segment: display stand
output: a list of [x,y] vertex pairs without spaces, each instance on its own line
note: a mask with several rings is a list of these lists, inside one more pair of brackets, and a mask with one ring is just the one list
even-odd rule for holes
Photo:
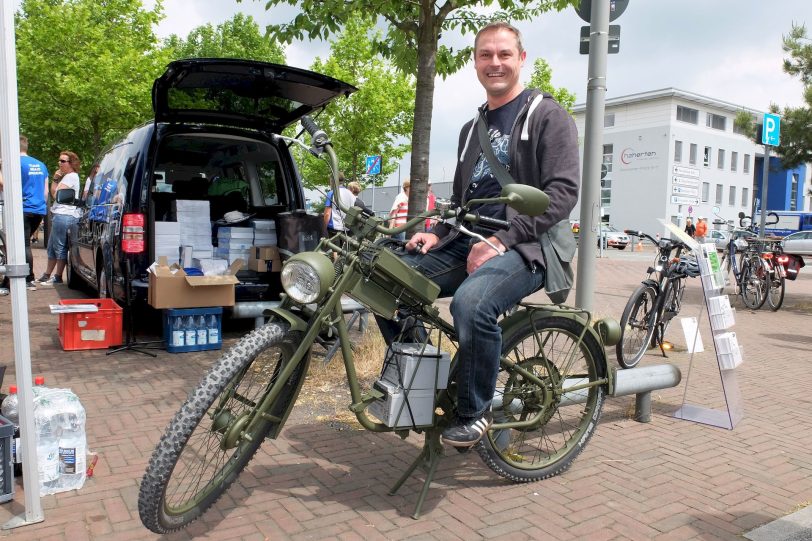
[[125,298],[125,306],[123,307],[124,329],[124,337],[125,343],[120,346],[111,346],[111,350],[105,354],[110,355],[124,351],[133,351],[153,357],[158,356],[154,353],[145,350],[150,349],[163,349],[164,340],[140,342],[135,340],[134,323],[132,314],[130,261],[125,259],[124,272]]
[[[725,410],[714,409],[686,403],[686,399],[694,357],[694,353],[691,354],[683,397],[682,406],[673,413],[673,417],[732,430],[743,417],[742,402],[735,371],[735,367],[742,362],[742,355],[736,339],[735,333],[728,330],[734,323],[728,297],[723,294],[725,280],[714,244],[699,245],[678,229],[669,227],[674,232],[683,240],[683,236],[691,241],[686,243],[693,247],[700,268],[705,308],[709,318],[725,404]],[[695,332],[699,334],[699,323]]]

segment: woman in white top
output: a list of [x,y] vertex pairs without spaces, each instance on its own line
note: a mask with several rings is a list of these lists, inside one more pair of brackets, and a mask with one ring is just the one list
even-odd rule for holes
[[[79,221],[81,209],[77,206],[58,203],[54,201],[51,210],[52,217],[50,234],[47,246],[48,260],[45,273],[37,281],[39,285],[50,285],[63,283],[62,275],[67,259],[67,241],[69,228]],[[71,151],[61,151],[59,158],[59,170],[55,173],[53,182],[51,186],[51,194],[55,201],[58,190],[72,189],[77,199],[80,194],[80,180],[78,172],[81,164],[77,155]],[[51,275],[56,267],[56,272]]]

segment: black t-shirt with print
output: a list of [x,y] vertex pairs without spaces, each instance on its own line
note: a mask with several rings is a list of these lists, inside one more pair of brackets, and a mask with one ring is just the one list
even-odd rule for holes
[[[521,94],[506,104],[496,109],[486,111],[486,118],[493,151],[496,159],[510,171],[510,167],[508,151],[512,127],[521,108],[527,101],[530,90],[525,89]],[[501,191],[501,186],[498,181],[493,175],[489,164],[484,154],[481,152],[464,195],[464,201],[481,198],[498,197]],[[501,204],[482,205],[477,210],[482,215],[503,220],[506,218],[505,206]],[[479,144],[475,126],[472,141]]]

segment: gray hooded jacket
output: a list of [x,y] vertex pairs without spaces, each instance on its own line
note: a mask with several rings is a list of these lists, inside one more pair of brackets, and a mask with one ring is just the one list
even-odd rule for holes
[[[546,269],[545,289],[553,302],[560,303],[565,302],[573,282],[572,262],[576,249],[576,242],[567,219],[578,200],[580,171],[577,132],[573,119],[550,95],[534,90],[529,95],[526,103],[522,106],[511,131],[509,150],[510,174],[516,182],[534,186],[545,191],[550,198],[550,206],[544,214],[533,217],[519,214],[511,208],[506,209],[506,215],[512,226],[507,231],[499,231],[493,234],[508,248],[517,250],[528,264],[534,267],[542,266]],[[452,200],[459,204],[481,152],[476,130],[475,118],[464,125],[460,134],[458,150],[459,159],[454,178]],[[444,224],[439,224],[432,230],[443,240],[454,231]]]

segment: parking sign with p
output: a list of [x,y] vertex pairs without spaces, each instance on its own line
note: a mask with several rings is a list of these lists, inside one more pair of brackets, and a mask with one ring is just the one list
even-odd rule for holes
[[769,113],[765,113],[763,119],[762,140],[762,144],[772,146],[778,146],[780,141],[780,116]]

